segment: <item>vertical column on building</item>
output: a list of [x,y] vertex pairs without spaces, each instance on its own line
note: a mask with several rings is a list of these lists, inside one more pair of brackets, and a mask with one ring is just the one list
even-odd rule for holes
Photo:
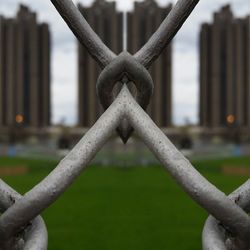
[[85,91],[84,90],[85,84],[86,84],[84,80],[84,67],[85,69],[84,61],[85,63],[84,56],[84,49],[82,45],[78,42],[77,44],[78,48],[78,55],[77,53],[78,59],[78,93],[77,91],[78,97],[78,121],[79,125],[85,126],[84,121],[86,120],[85,115],[86,114],[85,110],[85,106],[84,101],[85,100],[84,95]]
[[[154,120],[157,125],[160,126],[162,125],[161,121],[162,117],[162,92],[162,65],[162,54],[154,63],[154,67],[153,65],[154,71],[154,81],[155,85],[154,102],[154,112],[155,116]],[[155,8],[155,26],[154,30],[156,31],[160,24],[161,24],[162,18],[161,13],[161,9],[157,8]]]
[[162,81],[165,86],[166,90],[165,89],[166,94],[162,93],[163,103],[164,108],[163,109],[163,115],[164,119],[163,123],[163,127],[167,127],[172,126],[173,108],[172,104],[173,102],[173,97],[172,78],[172,42],[166,49],[167,64],[163,64],[167,66],[166,72],[168,73],[163,72],[163,75],[166,76],[166,80]]
[[132,31],[131,33],[132,29],[132,12],[127,12],[127,51],[131,53],[132,53]]
[[29,27],[29,48],[30,62],[29,69],[30,67],[29,77],[29,81],[30,97],[29,95],[30,101],[29,106],[30,112],[30,126],[33,127],[37,127],[39,124],[39,101],[38,91],[39,87],[38,70],[38,30],[36,20],[36,15],[35,13],[31,13]]
[[226,54],[226,63],[225,61],[226,67],[226,83],[227,87],[226,92],[226,113],[224,119],[224,124],[228,125],[229,117],[233,117],[235,116],[235,112],[234,105],[235,107],[234,100],[235,93],[234,88],[234,55],[233,50],[234,52],[233,36],[234,34],[233,29],[232,20],[229,20],[225,28],[226,30],[226,42],[225,46]]
[[[111,32],[109,40],[110,40],[107,44],[107,46],[111,49],[117,54],[120,52],[118,46],[119,37],[123,37],[123,34],[118,34],[118,27],[119,23],[117,18],[116,7],[115,2],[111,2],[109,8],[107,8],[107,11],[105,15],[106,23],[106,28],[104,29],[104,33],[107,33],[108,30],[111,30]],[[120,28],[123,29],[123,27]]]
[[[154,82],[154,91],[153,96],[151,101],[152,109],[152,118],[155,123],[159,126],[160,126],[157,113],[158,113],[158,103],[157,99],[160,99],[159,93],[157,89],[159,88],[159,84],[157,78],[157,71],[158,63],[157,63],[161,56],[152,64],[150,71],[152,78]],[[157,14],[155,9],[152,5],[148,11],[149,12],[150,12],[151,31],[151,37],[155,31],[156,31],[158,27],[157,22]],[[150,3],[153,4],[155,4],[155,2]]]
[[140,4],[137,2],[135,2],[134,7],[134,13],[130,16],[131,18],[131,39],[131,48],[130,53],[134,54],[137,50],[139,46],[139,29],[138,24],[140,21],[140,15],[138,5]]
[[0,16],[0,127],[6,126],[5,125],[5,117],[4,117],[7,112],[7,111],[5,108],[5,80],[6,72],[5,68],[6,64],[5,62],[6,54],[5,56],[6,51],[5,46],[5,20],[3,16]]
[[28,40],[25,41],[27,33],[26,32],[27,21],[25,19],[25,15],[27,15],[27,11],[26,13],[23,8],[21,8],[17,15],[17,59],[16,57],[17,65],[17,86],[16,90],[17,94],[17,110],[16,115],[23,117],[23,123],[27,124],[27,117],[25,117],[24,96],[25,89],[25,85],[24,83],[26,79],[25,78],[25,67],[26,69],[30,66],[26,60],[25,55],[25,51],[24,51],[27,41]]
[[[112,10],[108,7],[112,7],[106,2],[102,2],[96,6],[96,17],[95,15],[96,24],[94,28],[95,31],[107,47],[111,48],[112,36],[112,35],[115,31],[113,29],[112,24],[113,26],[112,19],[112,14],[113,16]],[[100,104],[98,99],[97,99],[95,94],[96,110],[96,115],[95,119],[97,119],[100,115],[102,113],[103,109]],[[95,68],[96,80],[97,82],[98,77],[101,72],[100,66],[96,64]],[[113,3],[109,3],[112,4],[113,6]]]
[[243,52],[244,54],[243,45],[243,34],[241,24],[241,20],[237,19],[235,21],[235,56],[236,54],[235,61],[235,79],[236,93],[235,91],[236,99],[236,124],[240,127],[243,123],[243,106],[244,100],[243,95],[244,97],[243,89],[243,85],[244,81],[243,76]]
[[116,15],[116,21],[118,24],[116,27],[117,31],[116,32],[116,37],[114,38],[117,43],[117,52],[118,54],[122,52],[123,50],[123,46],[124,38],[123,29],[124,25],[123,14],[122,12],[117,12]]
[[39,57],[40,59],[40,65],[39,69],[40,73],[40,83],[39,83],[41,91],[39,95],[40,96],[40,100],[39,102],[41,106],[40,109],[40,119],[39,123],[43,126],[47,126],[50,125],[50,93],[51,95],[50,86],[50,35],[49,28],[47,24],[41,24],[40,27],[39,35],[40,51],[41,52]]
[[242,58],[243,62],[242,61],[243,67],[242,71],[243,77],[243,99],[244,97],[243,104],[243,127],[247,127],[248,125],[248,107],[249,102],[248,97],[249,99],[248,91],[249,91],[247,83],[247,76],[248,60],[247,55],[248,57],[247,30],[247,19],[248,17],[241,19],[241,26],[243,35],[242,40],[243,51],[244,51]]
[[200,36],[200,122],[202,126],[206,126],[208,125],[208,121],[207,117],[209,116],[207,108],[208,105],[210,105],[208,97],[208,62],[209,44],[208,46],[209,41],[208,39],[209,25],[207,24],[203,24],[201,29]]
[[220,125],[220,116],[221,112],[220,101],[220,70],[221,64],[220,51],[221,47],[220,34],[221,30],[220,26],[220,22],[219,17],[217,12],[214,19],[214,23],[212,26],[212,33],[211,37],[212,41],[211,40],[212,49],[211,47],[212,59],[211,71],[212,75],[211,84],[212,85],[211,92],[211,115],[212,113],[211,121],[212,127],[219,127]]
[[[98,118],[100,114],[100,109],[99,102],[97,98],[96,89],[96,82],[98,78],[98,76],[100,72],[100,68],[96,61],[94,60],[92,60],[93,66],[93,76],[94,76],[93,80],[92,89],[93,107],[94,110],[93,117],[92,121],[90,125],[93,125]],[[101,15],[105,15],[105,12],[102,12],[105,10],[105,6],[101,2],[100,0],[100,4],[97,4],[96,7],[92,6],[92,11],[94,16],[92,17],[93,19],[93,27],[94,31],[98,34],[101,39],[103,40],[102,34],[103,34],[104,23],[101,23],[101,19],[100,21],[99,16],[103,21],[104,19],[105,18]]]
[[250,16],[247,16],[246,20],[245,18],[245,30],[246,34],[245,36],[246,42],[245,40],[246,48],[246,64],[245,62],[246,68],[245,66],[246,82],[245,84],[246,88],[246,115],[246,125],[249,129],[250,125]]
[[15,97],[14,93],[15,87],[15,64],[16,60],[15,55],[16,48],[15,44],[16,40],[15,34],[15,22],[12,18],[7,20],[6,31],[6,39],[8,42],[8,46],[6,46],[6,99],[7,117],[7,123],[6,125],[10,126],[14,126],[15,124]]
[[[161,97],[162,101],[161,108],[161,126],[163,127],[167,127],[172,125],[172,93],[172,44],[170,43],[163,52],[161,58],[162,56],[162,62],[161,69],[162,67],[161,73],[162,77],[162,81],[161,85],[162,85]],[[163,9],[162,10],[162,21],[164,20],[171,10],[172,9],[172,5],[170,4],[169,6]]]
[[[91,83],[89,81],[89,66],[88,62],[89,60],[89,56],[87,51],[80,42],[79,44],[78,42],[78,107],[79,105],[78,111],[79,123],[84,127],[88,127],[89,125],[89,115],[88,117],[89,111],[89,87]],[[78,7],[80,10],[83,16],[88,20],[88,13],[89,13],[86,8],[83,8],[80,4]]]
[[[94,123],[96,119],[96,98],[95,83],[97,78],[96,71],[96,63],[92,57],[88,56],[89,60],[89,75],[88,80],[90,85],[89,86],[89,126],[92,126]],[[89,23],[94,30],[95,30],[95,27],[96,17],[93,12],[96,10],[92,9],[91,10],[92,13],[89,13],[88,18]]]
[[[149,10],[147,13],[147,17],[145,21],[146,33],[145,31],[146,37],[146,41],[148,41],[152,35],[153,34],[152,23],[152,15],[153,15],[152,11]],[[151,98],[150,103],[148,107],[147,111],[151,118],[153,118],[153,98]],[[153,72],[152,67],[150,67],[149,71],[153,79]],[[129,38],[132,39],[132,38],[133,37]]]
[[207,77],[206,88],[207,92],[206,93],[206,98],[207,103],[206,108],[204,111],[204,116],[206,120],[207,126],[212,126],[212,121],[213,117],[212,110],[212,106],[211,104],[213,100],[213,96],[212,89],[213,89],[212,82],[213,78],[212,73],[212,64],[213,56],[215,56],[211,53],[212,47],[212,25],[207,25],[206,28],[207,34],[206,32],[207,44],[206,42],[207,47],[206,54],[207,58],[203,58],[202,60],[206,60],[207,65],[207,69],[206,76],[204,74],[204,77]]

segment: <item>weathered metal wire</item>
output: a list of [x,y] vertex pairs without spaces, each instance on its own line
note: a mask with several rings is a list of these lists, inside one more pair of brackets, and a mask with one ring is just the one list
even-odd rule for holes
[[[41,250],[45,250],[47,249],[47,245],[48,239],[47,230],[45,224],[43,220],[40,216],[37,216],[30,224],[30,225],[26,231],[23,238],[23,240],[19,243],[23,245],[22,248],[24,250],[34,250],[38,249]],[[0,212],[2,213],[5,211],[14,204],[17,200],[23,197],[19,194],[4,182],[0,179]],[[4,243],[0,248],[0,249],[5,248],[10,248],[8,247],[3,247]],[[11,244],[12,248],[13,247],[12,243],[7,242],[7,244]]]
[[[148,41],[134,56],[144,67],[149,68],[155,59],[160,55],[162,51],[171,41],[175,35],[179,30],[182,26],[197,4],[198,4],[199,0],[179,0],[165,19],[159,28]],[[72,31],[81,43],[88,51],[99,64],[103,68],[108,65],[111,61],[115,59],[116,55],[104,44],[98,36],[92,29],[80,12],[71,0],[50,0],[54,5]]]
[[[145,111],[149,104],[153,91],[154,86],[153,81],[149,73],[144,66],[137,62],[132,55],[124,51],[115,59],[107,66],[105,67],[98,78],[96,87],[97,89],[97,94],[99,98],[100,102],[105,110],[109,107],[114,100],[113,89],[116,83],[117,84],[122,78],[123,84],[127,83],[129,78],[133,82],[136,87],[137,91],[136,100],[142,106]],[[128,125],[124,120],[118,128],[117,131],[124,143],[126,143],[130,137],[133,131],[132,127]]]
[[134,128],[136,132],[148,146],[174,178],[192,198],[216,218],[229,228],[231,232],[241,239],[245,239],[249,234],[250,223],[248,215],[236,204],[223,193],[210,183],[193,168],[189,161],[181,154],[154,123],[145,112],[138,104],[132,96],[125,85],[120,94],[114,102],[97,122],[76,146],[71,152],[58,166],[55,170],[38,185],[19,200],[2,215],[0,219],[0,230],[1,240],[7,240],[29,221],[36,217],[39,213],[57,199],[73,181],[107,140],[122,119],[126,118]]
[[8,240],[19,231],[21,227],[25,226],[25,224],[33,219],[57,199],[70,185],[92,159],[108,139],[113,132],[118,126],[121,119],[124,113],[124,109],[123,106],[125,101],[121,93],[117,99],[96,123],[86,134],[82,139],[48,176],[41,182],[13,204],[0,218],[0,243]]
[[99,64],[103,68],[109,64],[116,57],[115,53],[110,50],[101,40],[99,37],[93,30],[78,9],[71,0],[50,0],[54,5],[65,21],[69,27],[78,39],[81,44],[86,48],[89,53]]
[[[71,0],[51,0],[68,25],[80,41],[103,69],[97,83],[97,92],[105,111],[95,124],[72,150],[47,177],[23,196],[19,195],[2,181],[0,181],[0,207],[3,213],[0,218],[0,249],[14,249],[22,245],[25,250],[47,249],[47,232],[44,223],[39,214],[51,204],[56,201],[81,173],[117,128],[124,142],[129,138],[133,129],[151,150],[176,181],[190,197],[213,216],[208,218],[203,231],[203,249],[221,250],[233,247],[240,249],[250,249],[249,235],[250,231],[250,218],[246,212],[250,212],[250,180],[228,197],[203,177],[175,147],[149,117],[144,110],[148,105],[153,89],[153,83],[147,69],[169,43],[197,4],[199,0],[179,0],[162,24],[146,45],[133,56],[126,52],[116,55],[105,46],[86,21]],[[114,85],[118,82],[123,85],[119,95],[114,99],[112,92]],[[136,99],[132,96],[127,86],[130,81],[137,87],[137,94]],[[17,237],[21,230],[23,237]],[[31,222],[31,226],[27,226]]]
[[196,5],[198,4],[199,0],[179,0],[162,23],[156,32],[152,36],[149,40],[134,56],[144,67],[149,68],[153,62],[157,59],[162,52],[169,44],[173,38],[182,26],[186,20],[192,12]]
[[247,214],[236,204],[203,177],[180,152],[175,147],[164,134],[153,122],[150,118],[131,97],[127,109],[126,108],[129,121],[136,131],[139,136],[151,150],[168,171],[184,190],[201,206],[230,229],[232,233],[236,235],[241,239],[245,240],[248,239],[250,227],[250,220]]
[[[236,247],[239,249],[248,249],[249,247],[249,240],[247,236],[247,238],[240,241],[233,242],[227,241],[228,235],[229,237],[228,233],[225,228],[221,223],[212,216],[211,217],[210,215],[205,224],[202,235],[203,247],[204,250],[212,250],[210,249],[217,250],[224,250],[228,249],[227,244],[227,243],[230,244],[230,248],[232,249]],[[230,199],[242,208],[245,212],[249,213],[250,211],[250,180],[249,180],[231,194],[229,196]]]

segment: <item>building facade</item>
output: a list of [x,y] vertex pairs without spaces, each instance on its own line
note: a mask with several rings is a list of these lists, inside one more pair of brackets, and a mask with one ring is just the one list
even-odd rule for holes
[[0,127],[13,127],[17,126],[30,127],[34,128],[47,126],[50,124],[50,34],[48,24],[37,24],[36,13],[30,11],[26,6],[20,5],[16,18],[6,18],[0,15]]
[[[167,15],[171,9],[170,5],[165,8],[160,8],[154,0],[147,0],[143,2],[135,2],[133,11],[129,12],[126,19],[123,18],[123,14],[116,10],[116,6],[114,2],[108,2],[104,0],[96,0],[91,7],[87,8],[79,5],[79,9],[91,26],[109,48],[118,54],[122,52],[126,42],[128,51],[133,54],[144,45],[160,24]],[[78,45],[78,86],[79,84],[78,109],[79,125],[85,127],[92,126],[102,111],[96,96],[96,83],[100,70],[96,62],[89,56],[87,52],[81,44]],[[154,95],[147,111],[153,119],[159,126],[164,127],[171,125],[172,108],[171,105],[172,101],[171,88],[171,45],[162,54],[160,58],[155,62],[150,71],[155,84]],[[127,26],[127,35],[124,37],[124,27]],[[127,20],[127,25],[124,25],[124,20]],[[127,41],[124,43],[125,37],[127,37]]]
[[[161,55],[153,64],[149,70],[155,85],[154,92],[151,102],[147,110],[148,113],[156,124],[161,127],[167,127],[171,125],[172,109],[172,50],[170,45],[163,51]],[[128,30],[127,41],[128,51],[132,54],[136,53],[149,39],[153,33],[154,33],[171,10],[172,6],[171,4],[166,7],[159,7],[155,0],[146,0],[142,2],[135,2],[133,11],[128,13],[128,25],[127,32]]]
[[[88,53],[84,47],[78,42],[78,121],[80,126],[87,127],[92,126],[103,111],[101,106],[97,98],[96,89],[96,85],[97,79],[101,71],[100,68],[92,57]],[[123,51],[123,15],[121,12],[117,12],[115,2],[108,2],[104,0],[96,0],[91,7],[86,7],[79,4],[78,7],[80,11],[93,29],[107,46],[113,51],[118,54]]]
[[243,18],[235,18],[229,5],[223,7],[220,11],[214,14],[214,21],[210,24],[206,23],[202,25],[200,36],[200,125],[206,127],[211,128],[250,127],[250,16]]

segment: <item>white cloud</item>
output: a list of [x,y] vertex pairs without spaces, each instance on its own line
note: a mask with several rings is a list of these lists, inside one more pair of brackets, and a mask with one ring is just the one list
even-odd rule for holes
[[[223,5],[230,3],[236,15],[241,16],[247,15],[250,11],[250,5],[249,0],[201,0],[196,8],[175,38],[174,51],[173,92],[174,96],[174,121],[182,124],[187,116],[192,122],[197,122],[198,118],[198,35],[200,24],[212,20],[212,13],[217,10]],[[30,8],[37,12],[39,21],[44,21],[49,23],[52,31],[53,39],[52,72],[52,85],[53,121],[57,122],[66,117],[67,123],[72,124],[76,122],[77,108],[77,72],[76,41],[73,35],[52,4],[49,0],[24,0],[20,1],[16,0],[0,0],[0,13],[6,15],[14,15],[20,2],[28,4]],[[129,10],[133,7],[133,0],[118,0],[118,9]],[[171,1],[167,0],[158,0],[157,2],[162,6],[171,2],[174,3],[178,0]],[[90,5],[94,0],[80,0],[80,2],[86,5]],[[75,4],[79,1],[74,0]]]

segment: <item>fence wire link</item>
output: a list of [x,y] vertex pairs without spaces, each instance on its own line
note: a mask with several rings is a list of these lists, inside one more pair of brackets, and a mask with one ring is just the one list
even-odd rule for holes
[[[81,173],[116,130],[125,144],[134,131],[155,155],[166,169],[189,196],[210,214],[203,229],[203,249],[210,250],[243,249],[250,249],[250,220],[247,213],[250,212],[250,180],[243,185],[228,197],[202,176],[176,148],[150,118],[145,111],[150,100],[153,90],[153,82],[147,70],[153,62],[170,42],[198,3],[200,0],[179,0],[153,36],[134,56],[125,51],[118,55],[112,52],[100,39],[87,22],[71,0],[50,0],[56,8],[77,38],[81,42],[103,70],[97,82],[97,93],[101,103],[106,111],[96,122],[79,142],[48,176],[23,196],[20,195],[0,179],[0,210],[2,214],[0,218],[0,249],[6,250],[10,249],[43,250],[47,249],[47,232],[45,224],[39,214],[59,198]],[[115,97],[111,94],[114,86],[118,81],[122,86],[120,93]],[[130,92],[127,86],[131,81],[136,86],[137,92],[135,98]]]

